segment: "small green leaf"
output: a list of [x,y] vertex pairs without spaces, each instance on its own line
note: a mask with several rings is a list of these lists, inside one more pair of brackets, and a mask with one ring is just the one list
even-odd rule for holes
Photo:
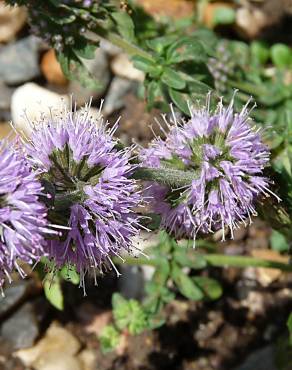
[[268,61],[270,55],[270,51],[268,46],[266,43],[259,41],[253,41],[250,46],[250,50],[252,59],[255,63],[263,65]]
[[193,300],[199,300],[203,299],[204,295],[202,291],[192,280],[189,276],[187,276],[177,264],[173,263],[172,268],[171,275],[175,283],[181,294],[185,296],[187,298]]
[[103,353],[107,353],[114,350],[119,344],[121,339],[121,335],[113,325],[107,325],[103,329],[99,338],[101,349]]
[[61,269],[60,273],[62,278],[67,281],[75,285],[78,285],[80,281],[80,279],[79,275],[76,271],[76,269],[72,266],[65,266]]
[[123,330],[128,329],[129,333],[133,335],[141,333],[147,326],[147,318],[145,313],[142,307],[139,302],[133,299],[127,300],[117,293],[115,293],[113,300],[113,314],[116,326],[119,330]]
[[206,267],[207,263],[203,256],[196,253],[194,249],[184,249],[183,247],[179,247],[174,253],[174,257],[175,261],[183,267],[189,267],[195,269],[202,269]]
[[201,62],[207,60],[207,55],[203,46],[201,42],[194,37],[184,37],[176,42],[168,48],[167,53],[167,60],[169,64],[174,64],[192,60],[193,61]]
[[289,330],[290,336],[290,344],[292,347],[292,313],[291,313],[288,319],[287,325]]
[[157,65],[152,61],[146,58],[137,55],[132,58],[133,63],[136,68],[146,73],[148,73],[153,72],[157,70]]
[[214,279],[206,277],[201,276],[197,276],[192,278],[192,279],[195,283],[204,293],[206,297],[207,298],[213,300],[220,298],[223,292],[222,288],[218,281]]
[[214,14],[212,21],[212,22],[214,26],[221,25],[226,25],[233,24],[235,21],[236,15],[235,10],[230,7],[220,6],[215,9]]
[[168,90],[170,97],[177,107],[183,112],[187,115],[190,116],[190,112],[188,104],[187,105],[188,100],[191,101],[188,98],[188,95],[180,92],[176,90],[169,87]]
[[97,46],[96,44],[92,44],[87,41],[89,40],[82,40],[82,41],[75,43],[74,47],[73,48],[74,52],[78,55],[78,57],[86,59],[93,59],[95,55],[95,53]]
[[161,54],[165,48],[171,44],[176,41],[177,37],[176,35],[168,35],[170,36],[165,36],[156,38],[151,40],[147,40],[146,43],[149,48],[159,54]]
[[61,311],[64,309],[64,299],[63,295],[60,281],[59,277],[56,274],[52,273],[48,273],[44,281],[44,292],[46,297],[51,304],[56,308]]
[[291,48],[284,44],[283,44],[277,43],[279,44],[274,44],[271,48],[270,53],[271,51],[271,57],[272,61],[277,67],[282,68],[288,67],[291,65],[292,61],[292,55]]
[[163,82],[170,87],[171,87],[178,90],[184,89],[186,85],[186,81],[182,78],[180,74],[174,70],[170,68],[166,67],[165,69],[164,67],[164,71],[161,78],[162,82]]
[[273,230],[272,233],[270,240],[272,249],[279,252],[284,252],[289,250],[289,246],[287,241],[284,235],[279,232],[275,230]]
[[135,42],[135,33],[134,31],[135,27],[132,19],[127,12],[123,12],[122,11],[118,12],[111,12],[110,14],[111,16],[114,20],[117,26],[117,28],[121,36],[122,36],[127,40],[131,42]]

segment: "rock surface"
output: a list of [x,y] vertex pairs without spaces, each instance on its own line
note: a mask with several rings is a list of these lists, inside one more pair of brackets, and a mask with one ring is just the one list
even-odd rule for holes
[[33,305],[30,303],[25,303],[24,305],[7,319],[3,323],[0,330],[0,336],[6,341],[8,341],[12,348],[17,349],[26,348],[32,346],[39,334],[39,329],[37,319],[35,314]]
[[0,295],[0,318],[5,315],[7,314],[19,304],[27,295],[30,289],[30,282],[26,280],[23,280],[9,286],[4,291],[5,295],[4,297]]
[[24,26],[26,19],[26,10],[22,7],[10,7],[6,5],[2,0],[0,3],[0,41],[5,43],[13,39],[17,33]]
[[112,60],[111,64],[111,68],[114,74],[120,77],[130,79],[130,80],[143,81],[145,76],[143,72],[139,70],[134,67],[132,62],[131,62],[126,54],[122,53],[123,54],[119,54]]
[[47,81],[53,84],[59,85],[62,86],[66,85],[68,82],[62,71],[61,67],[56,57],[55,51],[53,49],[49,49],[44,55],[41,62],[41,69]]
[[[22,131],[26,134],[29,135],[32,129],[28,121],[28,120],[32,122],[40,118],[42,114],[49,118],[50,114],[50,108],[52,108],[52,114],[59,114],[64,108],[69,106],[69,97],[65,95],[60,95],[44,88],[34,83],[27,83],[16,89],[12,96],[11,107],[11,113],[13,124],[17,130]],[[25,117],[24,111],[27,115]]]
[[29,36],[16,42],[3,47],[0,50],[0,80],[4,81],[5,83],[15,85],[36,78],[40,73],[38,61],[38,52],[40,45],[40,40],[33,36]]

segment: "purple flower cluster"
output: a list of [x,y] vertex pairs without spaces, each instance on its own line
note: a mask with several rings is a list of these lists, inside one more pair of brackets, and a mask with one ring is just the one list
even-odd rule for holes
[[192,172],[194,176],[192,182],[183,188],[174,189],[155,183],[149,184],[148,193],[156,200],[153,202],[154,210],[162,216],[162,226],[177,237],[191,237],[195,240],[197,233],[210,233],[222,228],[223,240],[228,227],[233,238],[233,230],[256,214],[254,206],[255,199],[261,195],[268,196],[273,193],[269,190],[269,182],[267,178],[263,177],[262,172],[269,160],[269,152],[266,146],[262,143],[259,131],[250,125],[247,105],[239,114],[234,112],[232,101],[228,107],[224,107],[221,102],[214,113],[210,112],[209,106],[210,100],[210,95],[207,100],[207,107],[200,110],[190,108],[191,118],[188,122],[178,123],[173,113],[173,125],[169,125],[169,132],[165,140],[157,138],[151,143],[150,147],[141,151],[140,157],[143,165],[147,167],[158,168],[172,167],[182,171]]
[[32,173],[23,155],[13,146],[5,141],[0,141],[0,289],[7,278],[11,282],[11,273],[16,269],[23,277],[25,274],[21,266],[21,262],[25,262],[31,264],[40,259],[44,254],[44,233],[49,232],[46,219],[47,214],[45,206],[39,200],[39,196],[42,195],[42,187],[35,174]]
[[[49,217],[65,229],[60,238],[49,240],[47,251],[58,268],[66,264],[76,266],[81,278],[81,285],[84,285],[84,276],[89,271],[102,270],[107,267],[114,267],[111,257],[120,255],[123,250],[129,252],[134,248],[133,237],[138,234],[139,224],[139,217],[134,211],[142,199],[135,180],[129,178],[134,166],[129,162],[132,148],[121,150],[117,149],[117,142],[112,138],[118,124],[110,130],[101,117],[97,121],[91,118],[87,110],[82,113],[68,112],[54,119],[40,123],[33,130],[27,149],[33,167],[39,170],[44,178],[54,185],[55,191],[55,208],[50,211]],[[70,205],[65,204],[62,199],[73,197]]]

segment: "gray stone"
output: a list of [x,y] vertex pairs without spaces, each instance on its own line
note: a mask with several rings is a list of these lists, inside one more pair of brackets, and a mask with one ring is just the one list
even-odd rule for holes
[[78,81],[71,81],[68,87],[69,92],[73,94],[74,101],[75,99],[80,106],[89,101],[88,100],[92,97],[97,99],[103,96],[106,90],[110,80],[110,73],[108,61],[106,53],[101,49],[97,48],[94,59],[89,60],[83,59],[82,61],[89,71],[95,78],[101,87],[97,89],[92,90],[82,86]]
[[33,36],[29,36],[16,42],[3,47],[0,50],[0,80],[1,80],[8,84],[17,84],[36,78],[40,73],[38,59],[38,52],[40,45],[40,40]]
[[260,349],[256,351],[247,358],[242,365],[233,370],[277,370],[274,359],[274,348],[271,346],[267,346],[267,347]]
[[30,289],[30,283],[31,282],[23,280],[25,281],[20,281],[12,285],[8,286],[7,287],[4,291],[5,296],[4,297],[0,295],[0,318],[7,314],[17,306],[20,302],[24,300],[28,293]]
[[111,83],[108,93],[107,93],[103,108],[103,112],[105,115],[109,115],[118,110],[124,107],[125,101],[124,103],[124,98],[126,94],[137,89],[137,84],[135,81],[131,81],[125,78],[118,77],[114,77]]
[[39,334],[39,329],[33,306],[31,303],[25,303],[20,309],[13,314],[7,319],[3,323],[0,330],[0,336],[6,341],[10,344],[13,349],[18,349],[31,347],[34,343]]
[[10,109],[11,99],[12,94],[14,89],[7,87],[4,83],[0,81],[0,111],[5,111]]

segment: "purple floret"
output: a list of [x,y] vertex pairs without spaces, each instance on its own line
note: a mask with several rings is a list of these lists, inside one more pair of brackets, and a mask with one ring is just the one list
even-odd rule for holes
[[262,195],[267,196],[273,194],[269,188],[269,180],[263,176],[262,172],[269,161],[269,152],[267,147],[263,144],[258,130],[250,125],[247,105],[239,113],[235,113],[233,107],[233,100],[227,108],[220,103],[214,113],[210,113],[209,104],[210,95],[208,96],[206,109],[198,110],[191,108],[191,119],[187,122],[179,123],[173,113],[173,125],[168,124],[169,132],[165,141],[157,137],[148,148],[141,150],[140,157],[143,166],[157,168],[170,166],[185,171],[191,171],[195,174],[192,183],[181,189],[172,189],[159,185],[159,193],[155,183],[147,189],[147,194],[156,199],[153,203],[154,210],[162,216],[161,226],[171,232],[177,237],[190,237],[195,240],[197,233],[209,233],[222,229],[223,241],[228,227],[233,238],[233,231],[256,214],[254,206],[256,198]]
[[44,234],[51,231],[47,227],[47,212],[45,206],[38,200],[42,193],[43,189],[35,174],[32,172],[25,159],[20,153],[12,144],[5,141],[0,141],[0,289],[7,278],[11,282],[11,274],[15,269],[19,272],[21,276],[26,276],[21,267],[21,262],[32,264],[39,260],[45,254],[44,249]]
[[133,238],[138,234],[140,217],[135,213],[135,209],[140,203],[142,198],[135,180],[131,179],[130,175],[134,168],[130,161],[132,148],[124,150],[117,149],[117,142],[113,137],[117,124],[111,130],[101,117],[96,120],[92,119],[86,110],[82,113],[67,112],[50,122],[39,123],[34,129],[31,137],[31,141],[27,148],[32,163],[55,188],[57,199],[65,194],[77,192],[80,196],[68,207],[60,211],[52,209],[50,213],[51,221],[68,229],[63,232],[62,237],[53,239],[48,242],[48,254],[55,263],[57,268],[67,265],[74,265],[80,274],[82,287],[84,284],[84,275],[91,270],[95,275],[97,269],[101,272],[108,268],[114,267],[111,257],[120,256],[122,252],[130,252],[135,248]]

